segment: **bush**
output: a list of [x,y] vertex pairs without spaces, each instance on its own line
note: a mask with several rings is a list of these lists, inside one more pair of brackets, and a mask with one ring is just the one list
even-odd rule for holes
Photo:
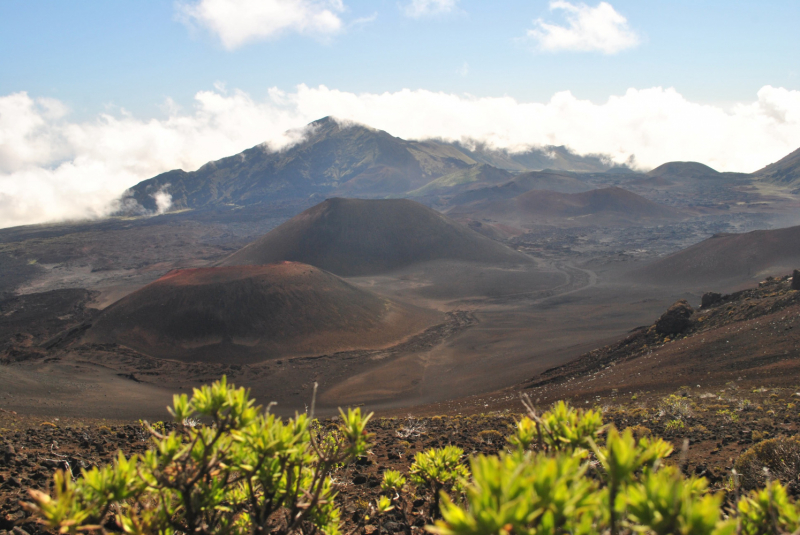
[[498,431],[489,429],[490,430],[483,430],[478,433],[478,437],[480,441],[489,444],[502,444],[505,438],[503,434]]
[[[61,471],[54,478],[55,495],[51,497],[41,492],[30,490],[34,503],[29,506],[47,526],[59,533],[75,533],[99,529],[111,513],[121,529],[131,535],[163,533],[222,534],[270,533],[281,534],[322,531],[329,535],[338,534],[340,513],[333,503],[334,494],[329,475],[334,468],[365,452],[368,438],[364,430],[369,417],[363,417],[358,409],[341,414],[341,423],[332,430],[313,429],[308,415],[299,415],[285,422],[254,405],[245,389],[228,386],[224,377],[220,382],[194,390],[191,400],[184,394],[175,396],[171,411],[177,423],[169,434],[162,434],[147,425],[155,446],[144,455],[126,459],[121,453],[112,465],[85,471],[75,483]],[[212,425],[191,427],[182,424],[196,417],[208,419]]]
[[446,496],[446,492],[459,488],[461,484],[469,475],[469,471],[461,461],[464,454],[462,449],[451,445],[440,448],[435,448],[422,452],[418,452],[410,469],[411,480],[420,487],[424,488],[431,492],[433,498],[429,515],[434,518],[438,517],[440,513],[439,506],[441,496]]
[[800,437],[781,437],[765,440],[757,444],[746,451],[735,462],[734,468],[738,474],[740,483],[745,489],[753,489],[764,485],[768,478],[777,479],[785,483],[795,482],[800,475]]

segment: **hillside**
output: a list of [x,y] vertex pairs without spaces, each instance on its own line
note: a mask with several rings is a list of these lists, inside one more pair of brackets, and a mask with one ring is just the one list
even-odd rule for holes
[[721,174],[719,172],[706,165],[696,162],[670,162],[663,164],[647,173],[648,176],[655,178],[692,178],[715,177]]
[[780,160],[765,167],[755,172],[755,176],[764,180],[775,183],[794,187],[800,185],[800,148]]
[[703,296],[704,306],[696,309],[684,301],[677,302],[653,324],[637,329],[620,342],[592,351],[570,363],[550,370],[530,380],[523,387],[541,399],[591,398],[619,392],[629,395],[634,392],[651,391],[673,391],[682,385],[701,386],[709,391],[726,384],[762,386],[794,385],[800,366],[800,324],[800,292],[791,288],[791,276],[777,279],[771,277],[757,287],[727,295],[709,293]]
[[230,363],[255,362],[274,356],[320,353],[385,345],[424,328],[438,318],[436,314],[398,304],[357,288],[322,270],[299,263],[288,262],[263,266],[244,266],[175,270],[106,308],[85,335],[83,342],[121,344],[153,357],[199,361]]
[[408,197],[417,197],[429,195],[455,194],[470,189],[505,183],[513,177],[511,173],[491,166],[487,164],[478,164],[467,169],[461,170],[442,176],[415,190],[408,192]]
[[325,201],[298,215],[223,261],[221,265],[267,264],[287,260],[302,262],[316,266],[341,276],[353,276],[382,273],[416,263],[442,259],[497,263],[528,264],[531,260],[524,255],[481,235],[418,203],[408,200],[366,200],[333,198]]
[[549,171],[536,171],[521,173],[507,182],[496,185],[490,185],[476,184],[462,192],[450,198],[448,204],[452,206],[461,205],[482,201],[508,199],[512,198],[532,190],[544,190],[562,193],[576,193],[591,190],[593,187],[569,173]]
[[716,235],[692,246],[633,271],[630,276],[632,280],[663,285],[679,285],[685,288],[712,285],[717,288],[740,281],[760,280],[767,274],[790,270],[800,265],[800,226],[771,230],[759,230],[741,234],[726,234]]
[[485,219],[511,225],[523,226],[538,223],[545,223],[575,225],[625,225],[678,219],[682,217],[680,212],[672,208],[655,203],[626,190],[616,187],[610,187],[572,194],[538,190],[532,190],[510,199],[476,202],[452,209],[448,214],[456,218]]
[[434,179],[469,169],[479,164],[495,167],[498,174],[506,173],[498,169],[518,171],[548,167],[573,170],[601,171],[608,168],[599,158],[577,156],[563,147],[537,148],[516,154],[479,147],[468,150],[462,145],[433,140],[421,141],[403,140],[386,132],[351,123],[345,123],[326,117],[309,124],[303,132],[303,141],[281,151],[273,151],[264,144],[253,147],[238,154],[208,163],[195,171],[173,170],[139,183],[129,190],[126,208],[133,199],[140,205],[136,210],[156,211],[155,193],[163,189],[172,196],[172,210],[211,208],[226,206],[244,206],[320,196],[380,197],[405,195],[426,185]]

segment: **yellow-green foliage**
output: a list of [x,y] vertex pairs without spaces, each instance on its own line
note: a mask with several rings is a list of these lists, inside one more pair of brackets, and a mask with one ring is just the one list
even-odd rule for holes
[[683,429],[685,426],[684,421],[677,419],[668,422],[665,427],[665,430],[670,431],[678,430],[679,429]]
[[[747,535],[800,533],[800,505],[790,497],[780,480],[797,480],[800,463],[800,439],[767,440],[748,451],[736,464],[745,485],[766,466],[773,478],[765,488],[756,489],[723,508],[724,495],[711,492],[705,478],[686,477],[676,468],[662,463],[673,452],[673,445],[630,428],[621,433],[613,426],[605,429],[599,412],[577,410],[561,402],[540,416],[533,412],[520,420],[509,442],[517,447],[493,456],[473,456],[465,466],[462,450],[452,445],[418,453],[409,471],[411,481],[431,498],[427,531],[440,535],[561,535],[618,534]],[[285,422],[253,406],[245,391],[229,388],[224,381],[196,390],[192,399],[176,395],[173,410],[177,425],[167,436],[154,436],[154,449],[142,457],[125,458],[121,453],[112,465],[86,471],[75,482],[62,471],[54,476],[53,497],[33,490],[31,507],[51,530],[65,535],[100,531],[109,514],[114,516],[126,535],[198,535],[309,534],[339,535],[340,519],[329,477],[330,470],[366,452],[365,420],[358,410],[342,413],[342,421],[335,430],[316,429],[311,434],[309,418],[302,415]],[[416,520],[409,513],[416,497],[400,471],[385,470],[379,498],[356,502],[359,509],[377,517],[379,533],[389,513],[404,520],[408,533]],[[196,414],[211,421],[213,425],[190,427],[180,424]]]
[[602,414],[598,411],[592,410],[574,409],[567,402],[559,401],[550,410],[539,416],[533,414],[523,417],[517,424],[514,434],[508,439],[510,443],[525,451],[535,443],[544,448],[555,450],[565,449],[588,448],[603,428]]
[[[359,408],[341,414],[341,423],[330,433],[310,432],[310,419],[302,414],[285,422],[256,406],[246,390],[232,388],[224,379],[194,391],[191,400],[184,394],[175,396],[171,411],[178,425],[165,436],[151,429],[154,447],[144,455],[127,459],[120,453],[114,464],[86,471],[75,482],[59,471],[54,480],[55,496],[31,490],[34,503],[30,506],[50,529],[63,534],[98,530],[109,512],[114,514],[119,525],[130,535],[191,533],[240,535],[266,532],[287,534],[318,529],[329,535],[338,535],[340,515],[332,500],[334,494],[329,476],[332,469],[366,452],[368,437],[364,430],[369,417],[362,417]],[[210,426],[182,425],[197,416],[211,420]],[[287,520],[276,526],[273,521],[276,515],[281,515]]]

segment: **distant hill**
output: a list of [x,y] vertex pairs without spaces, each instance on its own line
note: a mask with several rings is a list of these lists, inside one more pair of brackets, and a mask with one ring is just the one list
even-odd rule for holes
[[718,285],[733,281],[743,281],[762,278],[766,274],[774,274],[800,267],[800,226],[774,230],[759,230],[741,234],[719,234],[683,250],[658,260],[635,271],[631,275],[634,280],[656,284],[691,286],[701,286]]
[[656,178],[692,178],[715,177],[720,176],[719,172],[708,166],[697,162],[669,162],[659,166],[647,173],[648,176]]
[[531,262],[528,257],[479,234],[423,205],[409,200],[371,200],[334,198],[325,201],[298,215],[223,261],[223,265],[267,264],[287,260],[302,262],[316,266],[341,276],[353,276],[382,273],[420,262],[443,259],[485,262],[522,264]]
[[450,198],[448,204],[452,206],[463,205],[483,201],[509,199],[532,190],[545,190],[563,193],[574,193],[586,191],[593,189],[590,185],[567,173],[548,170],[522,173],[505,183],[493,186],[473,187]]
[[684,216],[677,210],[655,203],[631,192],[617,187],[611,187],[570,194],[537,190],[532,190],[511,199],[479,202],[451,209],[447,214],[457,218],[484,219],[511,225],[523,226],[533,224],[606,225],[626,225],[678,219]]
[[258,145],[239,154],[208,163],[195,171],[173,170],[144,181],[131,188],[128,195],[146,210],[156,211],[155,194],[164,188],[172,197],[172,209],[195,209],[225,206],[243,206],[280,201],[336,196],[361,197],[403,197],[441,177],[465,172],[471,176],[490,172],[501,175],[507,171],[537,170],[547,167],[560,169],[602,171],[609,167],[598,157],[586,157],[575,155],[563,147],[547,147],[514,154],[475,146],[470,151],[462,145],[433,140],[423,141],[410,141],[395,137],[383,131],[326,117],[308,125],[303,141],[285,150],[273,151],[265,145]]
[[754,175],[764,180],[787,186],[796,186],[800,185],[800,148],[777,162],[773,163],[754,173]]
[[380,346],[422,329],[438,317],[430,312],[401,305],[355,287],[331,274],[311,266],[298,263],[283,263],[265,266],[244,266],[175,270],[106,308],[85,335],[86,342],[119,343],[156,358],[236,363],[257,361],[276,356],[320,353],[347,349]]

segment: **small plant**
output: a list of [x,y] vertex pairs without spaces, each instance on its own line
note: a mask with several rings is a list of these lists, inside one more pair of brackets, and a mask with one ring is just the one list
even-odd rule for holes
[[489,444],[495,444],[502,443],[505,438],[503,434],[498,431],[494,430],[483,430],[478,433],[478,437],[480,441]]
[[523,450],[528,449],[534,442],[539,449],[554,450],[565,450],[588,449],[604,428],[601,411],[592,410],[574,409],[567,402],[559,401],[553,405],[551,409],[539,416],[528,402],[528,416],[524,416],[517,424],[515,432],[508,440],[512,444]]
[[742,412],[755,410],[755,406],[750,400],[746,399],[741,399],[738,403],[737,410]]
[[464,453],[462,449],[455,446],[450,445],[442,448],[436,448],[417,453],[409,472],[414,483],[426,489],[432,493],[432,502],[430,514],[432,518],[436,518],[440,515],[439,507],[441,491],[448,491],[460,487],[462,479],[466,479],[469,475],[468,469],[461,461]]
[[667,431],[673,431],[677,430],[682,429],[686,426],[685,425],[683,421],[678,419],[668,421],[665,427],[666,432]]
[[659,404],[660,415],[669,417],[671,419],[675,419],[684,420],[692,417],[694,405],[690,399],[673,394],[662,399]]

